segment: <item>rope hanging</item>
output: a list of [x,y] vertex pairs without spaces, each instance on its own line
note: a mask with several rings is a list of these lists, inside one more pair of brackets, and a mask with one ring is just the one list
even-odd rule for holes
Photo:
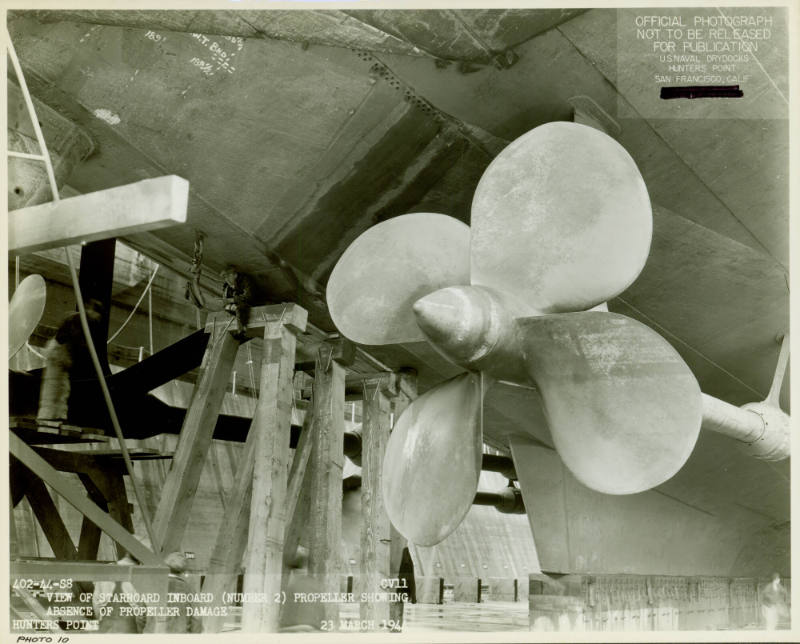
[[[150,290],[154,279],[160,266],[157,264],[144,290],[128,316],[126,319],[113,335],[107,340],[107,344],[111,344],[128,324],[137,310],[145,296]],[[151,356],[152,354],[152,340],[151,342]]]

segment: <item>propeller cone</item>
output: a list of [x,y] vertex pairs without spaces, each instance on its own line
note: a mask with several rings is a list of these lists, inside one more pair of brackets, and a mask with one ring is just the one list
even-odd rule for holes
[[700,389],[693,375],[678,353],[661,336],[637,321],[615,313],[583,312],[519,319],[527,367],[541,394],[545,412],[555,446],[564,463],[578,480],[594,490],[610,494],[632,494],[657,486],[672,477],[688,459],[697,439],[702,419],[702,401]]
[[342,334],[355,342],[372,345],[420,341],[425,339],[418,327],[411,307],[417,299],[442,287],[469,284],[469,227],[455,218],[440,214],[416,213],[392,218],[369,229],[356,239],[343,254],[334,268],[327,285],[327,302],[333,322]]
[[46,297],[46,286],[43,277],[35,274],[29,276],[22,280],[12,297],[9,306],[9,360],[13,357],[28,340],[38,324],[44,312]]
[[538,127],[512,142],[490,164],[478,184],[472,204],[471,284],[493,287],[515,295],[540,313],[586,310],[617,295],[635,280],[647,260],[652,230],[652,214],[647,190],[636,165],[626,150],[610,137],[591,127],[565,122],[553,122]]
[[389,439],[384,459],[383,495],[388,516],[393,524],[410,542],[424,546],[435,545],[449,535],[461,522],[471,506],[478,486],[482,457],[481,394],[480,375],[467,373],[437,386],[412,402],[399,418]]

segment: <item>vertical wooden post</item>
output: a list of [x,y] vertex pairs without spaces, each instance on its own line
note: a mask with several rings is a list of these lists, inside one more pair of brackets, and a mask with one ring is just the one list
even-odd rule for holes
[[98,554],[102,531],[95,525],[85,517],[83,517],[79,539],[77,560],[96,560]]
[[[390,383],[387,377],[364,382],[362,437],[362,475],[361,498],[362,516],[360,572],[357,587],[357,594],[368,593],[376,594],[389,592],[380,582],[390,578],[390,522],[385,509],[381,487],[384,454],[389,437],[391,408],[387,390]],[[389,618],[389,603],[385,601],[362,601],[360,605],[360,619],[374,625],[374,629],[379,629],[387,623]]]
[[[85,304],[92,298],[100,302],[100,322],[92,327],[95,348],[103,371],[107,376],[111,373],[108,361],[106,341],[108,337],[116,245],[116,237],[87,243],[82,247],[79,269],[79,284]],[[87,374],[72,374],[72,377],[81,378],[86,377],[94,379],[96,375],[90,362],[87,361]]]
[[[416,585],[413,574],[401,568],[403,560],[403,552],[407,545],[407,540],[391,524],[390,567],[391,577],[405,578],[407,586],[405,590],[410,600]],[[417,396],[417,379],[416,372],[412,369],[405,369],[397,373],[397,388],[398,394],[393,400],[393,425],[397,423],[398,418]],[[391,630],[397,632],[401,631],[404,617],[404,602],[399,601],[390,603],[389,615]]]
[[253,478],[250,509],[248,546],[245,558],[244,592],[266,596],[267,601],[243,603],[242,632],[274,632],[278,630],[280,603],[271,600],[281,589],[282,562],[285,527],[285,503],[290,451],[290,436],[296,339],[294,332],[305,330],[307,311],[288,303],[284,313],[278,321],[266,321],[259,396],[250,431],[256,433],[253,460]]
[[204,356],[201,375],[196,386],[193,398],[184,420],[173,462],[163,488],[154,521],[154,530],[157,542],[153,547],[165,554],[179,549],[189,518],[194,497],[212,438],[226,388],[240,342],[232,333],[211,321],[210,330],[214,333]]
[[[316,357],[313,396],[312,445],[308,468],[310,495],[308,528],[309,538],[309,574],[319,592],[339,592],[341,534],[343,447],[345,388],[345,377],[343,345],[327,343],[321,346]],[[338,604],[328,602],[320,605],[317,614],[320,620],[332,621],[334,629],[339,625]]]
[[[133,535],[134,531],[131,508],[127,495],[122,475],[118,472],[92,467],[84,473],[79,474],[92,500],[102,508],[106,509],[109,515],[129,532]],[[118,559],[126,555],[126,550],[119,544],[114,544]],[[146,508],[140,511],[145,512]]]
[[[214,605],[220,606],[224,605],[223,596],[226,591],[231,591],[241,566],[248,542],[248,531],[252,499],[253,467],[255,456],[256,440],[260,432],[254,428],[255,415],[237,466],[237,472],[233,490],[226,501],[223,518],[218,531],[202,590],[214,597]],[[224,622],[224,616],[205,616],[203,620],[203,632],[220,632]],[[294,327],[295,319],[284,314],[282,306],[279,312],[264,313],[266,319]],[[256,308],[256,316],[261,315]],[[287,404],[291,405],[291,398]]]

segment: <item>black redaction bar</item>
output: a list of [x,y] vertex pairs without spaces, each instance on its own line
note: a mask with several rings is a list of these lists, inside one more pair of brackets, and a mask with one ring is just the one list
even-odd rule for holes
[[711,86],[692,86],[670,87],[661,87],[660,94],[660,99],[690,98],[738,98],[743,97],[743,92],[738,85],[729,85],[727,86],[717,85]]

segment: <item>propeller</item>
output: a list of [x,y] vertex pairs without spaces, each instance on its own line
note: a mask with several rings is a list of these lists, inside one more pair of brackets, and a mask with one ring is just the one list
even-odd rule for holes
[[13,358],[18,351],[24,346],[40,321],[44,311],[46,298],[46,286],[43,277],[36,274],[32,274],[23,279],[15,291],[9,304],[9,359]]
[[550,315],[519,320],[525,352],[534,358],[526,362],[531,376],[542,396],[545,414],[551,428],[556,449],[567,467],[587,487],[609,494],[629,494],[649,489],[672,477],[691,454],[699,432],[702,416],[702,397],[695,378],[675,349],[650,328],[632,319],[615,313],[585,312]]
[[390,520],[405,537],[420,545],[435,545],[456,528],[469,508],[477,488],[482,448],[482,402],[486,377],[536,388],[557,451],[574,476],[588,487],[609,494],[633,494],[661,484],[677,472],[691,453],[701,427],[701,392],[692,372],[668,342],[638,321],[602,310],[604,302],[625,290],[636,279],[647,259],[652,231],[652,213],[646,187],[632,158],[615,140],[596,129],[570,122],[554,122],[535,128],[506,147],[489,166],[478,183],[472,204],[470,229],[443,215],[418,214],[395,217],[368,230],[347,249],[331,275],[327,293],[332,319],[342,333],[357,343],[387,344],[426,338],[439,352],[468,372],[433,388],[412,403],[399,418],[389,440],[384,461],[384,497]]
[[514,296],[538,312],[582,311],[604,302],[625,290],[636,278],[646,262],[652,233],[652,212],[646,187],[635,163],[626,150],[606,134],[594,128],[567,122],[554,122],[536,128],[512,142],[493,160],[479,181],[472,203],[471,283],[513,292]]
[[[398,531],[414,543],[425,546],[435,545],[453,531],[460,523],[472,505],[481,472],[482,449],[481,376],[466,372],[429,391],[413,401],[401,415],[394,427],[389,440],[396,446],[391,450],[395,458],[386,458],[384,462],[382,489],[387,512]],[[445,470],[448,474],[447,489],[442,491],[440,477]],[[436,502],[419,503],[419,499],[432,499]]]

